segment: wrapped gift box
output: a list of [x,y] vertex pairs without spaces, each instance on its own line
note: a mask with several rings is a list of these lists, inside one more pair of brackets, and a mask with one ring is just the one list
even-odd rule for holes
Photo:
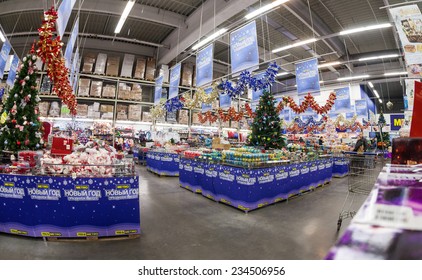
[[40,102],[39,105],[39,112],[41,117],[46,117],[48,116],[48,112],[50,105],[50,103],[48,102]]
[[65,155],[70,154],[72,153],[73,145],[73,140],[71,139],[59,137],[53,137],[52,143],[51,154],[54,155]]
[[103,82],[101,81],[93,81],[95,80],[91,81],[90,94],[91,97],[101,97],[102,88]]
[[135,67],[134,78],[139,79],[145,79],[146,61],[146,59],[142,57],[143,58],[137,58]]
[[120,76],[123,77],[127,77],[132,78],[133,67],[135,59],[135,56],[130,54],[125,54],[124,57],[121,72]]
[[143,112],[142,115],[142,121],[145,122],[152,122],[152,118],[151,113],[147,112]]
[[82,72],[85,73],[92,73],[93,71],[96,59],[96,55],[92,53],[86,53],[83,60]]
[[118,72],[119,68],[120,58],[115,56],[112,56],[108,58],[107,63],[106,75],[111,76],[118,76]]
[[128,107],[127,105],[123,105],[119,104],[120,105],[117,105],[116,115],[116,119],[119,120],[127,120],[128,116]]
[[128,119],[132,121],[140,121],[141,119],[141,105],[129,105],[128,112]]
[[116,86],[114,85],[105,85],[104,87],[103,85],[102,97],[109,98],[115,98],[116,94]]
[[82,78],[80,80],[79,78],[79,83],[78,96],[81,97],[89,97],[89,94],[91,81],[90,79]]
[[154,81],[155,76],[156,64],[156,60],[153,58],[147,58],[146,70],[145,75],[145,79],[150,81]]
[[97,60],[96,61],[94,73],[96,74],[103,75],[105,74],[105,71],[107,63],[107,54],[101,53],[100,52],[97,56]]

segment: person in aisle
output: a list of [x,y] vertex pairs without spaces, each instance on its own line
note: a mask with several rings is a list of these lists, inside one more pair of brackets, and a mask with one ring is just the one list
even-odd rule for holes
[[370,148],[371,152],[375,152],[377,148],[377,142],[376,137],[375,137],[371,139],[370,142]]
[[299,139],[299,142],[300,144],[305,143],[305,142],[301,136]]
[[363,133],[360,133],[358,136],[358,138],[353,151],[356,152],[366,152],[368,148],[368,143],[366,139],[363,135]]
[[323,138],[322,136],[320,137],[318,142],[320,146],[323,146],[324,143]]

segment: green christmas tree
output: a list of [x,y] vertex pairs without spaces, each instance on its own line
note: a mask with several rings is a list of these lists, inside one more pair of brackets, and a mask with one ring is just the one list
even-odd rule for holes
[[380,131],[380,133],[377,133],[377,140],[378,144],[380,142],[385,144],[381,145],[382,149],[389,146],[390,145],[389,134],[388,132],[384,133],[382,130],[382,128],[386,125],[386,121],[382,110],[380,113],[380,115],[378,120],[378,124]]
[[249,145],[256,146],[260,146],[265,148],[263,149],[279,149],[285,146],[285,142],[281,132],[281,122],[275,105],[276,102],[272,94],[268,91],[264,91],[261,97],[258,105],[256,110],[256,114],[251,128],[252,132],[249,138]]
[[0,115],[0,149],[3,151],[9,151],[15,153],[20,150],[36,150],[41,149],[43,145],[41,124],[39,120],[39,109],[38,104],[40,100],[37,89],[36,80],[36,67],[35,63],[38,58],[32,50],[30,54],[23,58],[23,64],[18,71],[13,88],[9,92],[8,96]]

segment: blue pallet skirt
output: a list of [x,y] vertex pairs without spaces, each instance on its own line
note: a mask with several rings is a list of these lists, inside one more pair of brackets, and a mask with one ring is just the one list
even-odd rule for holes
[[170,153],[166,153],[158,152],[148,151],[146,158],[146,165],[148,170],[158,175],[163,176],[179,176],[179,155]]

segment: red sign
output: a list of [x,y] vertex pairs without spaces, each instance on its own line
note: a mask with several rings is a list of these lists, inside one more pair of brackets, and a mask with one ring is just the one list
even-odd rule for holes
[[414,102],[413,112],[412,119],[410,134],[410,137],[422,137],[422,83],[420,82],[415,81]]

